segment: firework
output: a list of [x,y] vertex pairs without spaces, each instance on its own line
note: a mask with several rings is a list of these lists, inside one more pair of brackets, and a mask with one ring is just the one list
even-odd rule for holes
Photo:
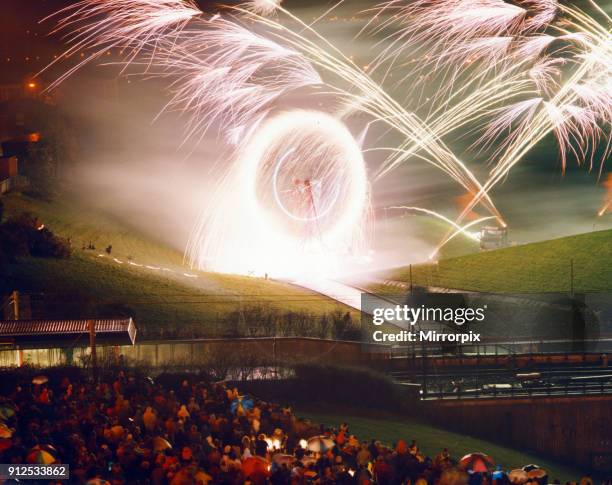
[[221,183],[193,234],[186,253],[192,265],[224,272],[270,274],[289,276],[319,275],[334,274],[338,269],[338,261],[349,260],[353,262],[367,255],[367,234],[369,230],[369,189],[364,162],[359,145],[343,123],[330,115],[314,111],[292,110],[273,115],[264,121],[241,150],[233,165]]
[[70,47],[60,56],[56,62],[83,51],[88,51],[88,55],[48,87],[52,89],[85,65],[99,58],[110,49],[118,49],[129,61],[135,59],[145,46],[150,45],[163,38],[168,39],[177,33],[193,18],[202,14],[194,0],[114,0],[110,3],[106,0],[82,0],[66,8],[43,20],[60,18],[51,34],[61,34]]
[[283,0],[252,0],[252,1],[245,3],[243,7],[257,14],[265,16],[270,16],[275,14],[280,6]]
[[515,120],[519,120],[520,128],[502,144],[504,149],[497,151],[499,158],[482,190],[459,216],[458,221],[462,220],[480,198],[498,184],[526,153],[552,132],[558,140],[562,164],[565,169],[570,152],[579,162],[587,160],[592,169],[596,148],[603,145],[603,153],[600,166],[600,175],[603,168],[603,163],[610,154],[611,133],[609,128],[612,122],[610,88],[612,54],[610,32],[580,11],[567,7],[558,7],[567,14],[569,26],[583,31],[579,34],[569,34],[564,30],[564,39],[578,40],[579,45],[574,47],[577,51],[570,60],[572,64],[571,75],[565,80],[559,79],[556,85],[557,89],[551,88],[549,97],[534,98],[507,110],[500,123],[498,118],[485,136],[494,137],[505,124],[507,128],[512,121],[512,114],[516,115]]
[[[610,31],[580,10],[549,0],[524,1],[511,5],[500,0],[469,1],[443,0],[435,3],[424,0],[405,5],[395,1],[383,4],[378,11],[396,13],[374,29],[375,34],[392,29],[385,38],[386,46],[376,60],[375,69],[383,67],[389,72],[396,68],[397,60],[410,52],[420,58],[410,74],[414,76],[424,71],[431,71],[431,75],[414,78],[437,84],[438,94],[431,99],[429,126],[437,136],[444,136],[459,128],[474,122],[485,130],[472,148],[481,151],[491,150],[490,159],[494,166],[488,179],[456,220],[459,224],[476,204],[492,190],[524,156],[532,148],[551,132],[557,137],[561,162],[564,170],[570,156],[593,167],[596,150],[603,146],[600,169],[610,152],[611,66]],[[405,142],[386,162],[384,170],[391,170],[414,154],[416,148]],[[593,3],[594,8],[610,23],[610,18]],[[446,244],[450,231],[440,244]]]
[[[207,16],[190,0],[86,0],[64,10],[56,31],[66,33],[70,45],[66,56],[87,48],[91,53],[57,82],[113,47],[125,50],[124,70],[131,66],[147,76],[167,78],[171,97],[164,110],[180,110],[187,115],[185,139],[198,139],[215,126],[234,147],[233,163],[220,174],[220,188],[192,235],[187,256],[194,266],[241,272],[286,267],[325,267],[339,254],[362,253],[368,239],[368,189],[359,146],[342,121],[356,112],[364,114],[403,137],[399,146],[374,148],[390,153],[375,178],[384,177],[402,164],[415,159],[430,163],[472,196],[440,245],[465,231],[462,221],[476,204],[481,204],[492,216],[505,225],[490,196],[491,190],[531,148],[551,132],[557,136],[563,166],[570,154],[593,165],[594,150],[603,144],[606,157],[610,149],[610,134],[603,129],[612,121],[610,32],[584,13],[549,0],[524,0],[513,5],[500,0],[420,0],[407,4],[394,0],[377,8],[372,34],[385,34],[378,54],[365,72],[313,28],[283,8],[279,0],[253,0],[231,9],[231,14]],[[459,130],[483,130],[472,150],[489,153],[493,165],[487,181],[479,181],[466,162],[457,157],[444,139]],[[275,108],[288,93],[323,86],[344,105],[336,114],[295,110],[278,113]],[[418,95],[409,103],[399,102],[382,87],[396,69],[405,70],[394,83],[431,84],[437,92],[424,100]]]
[[[479,240],[477,235],[468,231],[469,228],[473,226],[495,218],[491,216],[483,217],[477,217],[464,226],[461,226],[449,218],[435,211],[425,208],[410,206],[391,206],[386,209],[418,212],[431,216],[444,222],[454,230],[453,236],[446,241],[446,244],[455,237],[460,234],[474,241],[478,241]],[[435,252],[431,256],[432,259],[440,248],[437,248]]]
[[[261,217],[255,217],[245,206],[238,212],[233,204],[224,202],[224,194],[234,194],[228,185],[241,187],[249,194],[243,176],[249,165],[243,153],[247,146],[252,151],[256,139],[262,138],[273,147],[274,139],[262,135],[271,119],[275,102],[290,91],[323,83],[315,68],[324,71],[350,86],[349,90],[340,88],[338,83],[327,84],[337,96],[356,109],[390,126],[419,149],[418,157],[437,167],[472,193],[479,193],[482,186],[470,171],[416,114],[407,111],[366,74],[312,29],[274,2],[274,9],[299,25],[302,32],[296,32],[265,16],[270,13],[261,2],[250,2],[234,10],[248,21],[267,31],[268,37],[256,34],[234,18],[227,19],[218,15],[208,19],[189,2],[126,0],[114,3],[92,0],[79,3],[57,27],[63,31],[82,24],[68,39],[73,43],[70,52],[89,47],[93,52],[84,62],[93,60],[110,47],[117,46],[132,50],[124,65],[139,68],[148,76],[169,77],[172,97],[165,109],[178,109],[188,114],[186,138],[200,137],[215,124],[220,126],[227,140],[236,144],[237,160],[225,175],[214,204],[214,214],[206,213],[195,230],[188,249],[188,258],[196,266],[227,270],[226,262],[234,258],[237,250],[251,263],[258,258],[237,246],[246,234],[228,235],[226,227],[228,219],[247,226],[253,221],[269,221],[263,200],[256,204]],[[351,196],[347,205],[342,202],[347,194],[327,191],[323,205],[315,219],[319,236],[318,244],[328,255],[343,251],[355,252],[367,238],[367,224],[351,215],[354,207],[363,217],[365,203]],[[348,234],[341,223],[334,231],[320,227],[327,211],[339,206],[356,228]],[[296,147],[286,146],[286,152],[277,154],[279,160],[304,158],[303,153],[312,152],[312,166],[316,166],[317,150],[303,150],[313,139],[299,143],[295,135],[288,136]],[[260,254],[273,249],[269,254],[286,254],[274,241],[287,241],[287,235],[281,236],[275,225],[264,222],[272,239],[252,246]],[[273,176],[273,201],[283,216],[293,219],[275,184]],[[484,195],[482,204],[501,220],[490,198]],[[361,183],[354,183],[367,199],[368,190]],[[351,181],[351,171],[336,169]],[[243,272],[248,268],[246,263],[233,266]],[[219,256],[221,246],[234,249]],[[265,173],[267,165],[255,165]],[[99,13],[103,13],[109,18],[97,19]],[[297,123],[288,117],[288,127]],[[335,181],[341,188],[341,179],[336,176]],[[329,176],[324,185],[331,186]],[[309,191],[323,190],[312,186]],[[328,120],[331,132],[334,125]]]
[[[444,135],[464,125],[459,119],[471,121],[494,118],[477,145],[481,148],[497,145],[491,159],[496,160],[529,126],[532,118],[543,112],[550,118],[550,129],[558,138],[564,167],[570,151],[582,162],[603,139],[602,127],[610,124],[610,34],[591,18],[574,9],[562,6],[551,0],[533,0],[511,5],[499,0],[470,1],[443,0],[439,2],[418,1],[402,7],[397,1],[382,5],[381,10],[397,9],[394,19],[401,26],[386,38],[390,45],[378,57],[377,66],[388,64],[391,70],[397,58],[409,51],[419,52],[423,61],[416,64],[416,71],[430,70],[434,79],[439,78],[443,112],[436,108],[432,112],[445,120],[440,126],[434,121],[429,123],[437,134]],[[574,94],[572,98],[560,104],[555,97],[563,85]],[[563,81],[563,71],[573,70],[582,72],[579,76],[573,76],[569,85]],[[566,15],[560,27],[553,23],[562,13]],[[392,167],[399,162],[396,154],[386,165]],[[470,101],[453,104],[453,100],[467,97]],[[376,30],[388,28],[393,22],[389,20]],[[556,31],[558,35],[552,35],[547,31]],[[427,77],[428,84],[434,80]]]
[[300,53],[256,34],[238,24],[219,17],[212,22],[198,20],[173,39],[161,39],[156,42],[156,48],[142,62],[142,66],[155,66],[155,75],[172,79],[170,86],[171,99],[165,109],[177,109],[187,113],[186,138],[203,136],[215,122],[219,124],[228,141],[235,142],[240,139],[248,139],[244,135],[250,132],[283,95],[301,88],[320,85],[322,81],[318,74]]

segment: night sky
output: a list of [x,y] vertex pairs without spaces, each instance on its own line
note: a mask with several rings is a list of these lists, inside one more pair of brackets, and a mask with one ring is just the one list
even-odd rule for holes
[[[17,80],[37,72],[62,52],[64,48],[60,36],[48,36],[55,24],[55,19],[50,19],[45,22],[40,22],[45,18],[63,8],[77,2],[79,0],[2,0],[0,10],[0,80],[7,81]],[[300,0],[290,0],[283,3],[289,8],[321,4],[325,5],[326,1]],[[200,7],[205,11],[216,11],[223,2],[199,1]],[[358,5],[362,2],[351,2]]]

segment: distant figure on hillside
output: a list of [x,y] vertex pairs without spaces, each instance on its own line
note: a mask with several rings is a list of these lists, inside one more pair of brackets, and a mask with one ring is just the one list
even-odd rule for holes
[[111,255],[112,251],[112,245],[109,244],[109,245],[105,250],[108,255]]

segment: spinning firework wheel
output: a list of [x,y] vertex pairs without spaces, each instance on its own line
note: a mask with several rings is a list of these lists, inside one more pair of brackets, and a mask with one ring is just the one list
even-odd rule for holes
[[301,164],[295,163],[296,149],[290,149],[279,158],[276,164],[271,182],[275,202],[284,216],[293,221],[301,233],[304,239],[322,238],[322,234],[320,222],[325,220],[333,211],[338,201],[342,186],[341,181],[343,174],[342,167],[327,167],[323,170],[316,165],[305,163]]
[[265,134],[263,138],[257,138],[256,150],[249,152],[250,156],[258,155],[252,166],[255,192],[255,202],[267,220],[278,230],[303,242],[309,240],[327,241],[329,235],[344,224],[359,223],[367,193],[364,165],[359,148],[345,126],[325,113],[302,112],[296,113],[287,113],[275,118],[258,135]]

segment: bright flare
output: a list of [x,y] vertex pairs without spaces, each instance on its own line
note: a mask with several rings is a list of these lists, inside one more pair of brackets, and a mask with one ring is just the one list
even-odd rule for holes
[[202,269],[243,274],[267,274],[286,277],[321,276],[337,274],[340,260],[353,262],[367,251],[369,230],[369,190],[365,166],[360,147],[344,124],[330,115],[316,111],[293,110],[272,116],[253,132],[244,146],[195,230],[189,243],[188,256],[192,265]]

